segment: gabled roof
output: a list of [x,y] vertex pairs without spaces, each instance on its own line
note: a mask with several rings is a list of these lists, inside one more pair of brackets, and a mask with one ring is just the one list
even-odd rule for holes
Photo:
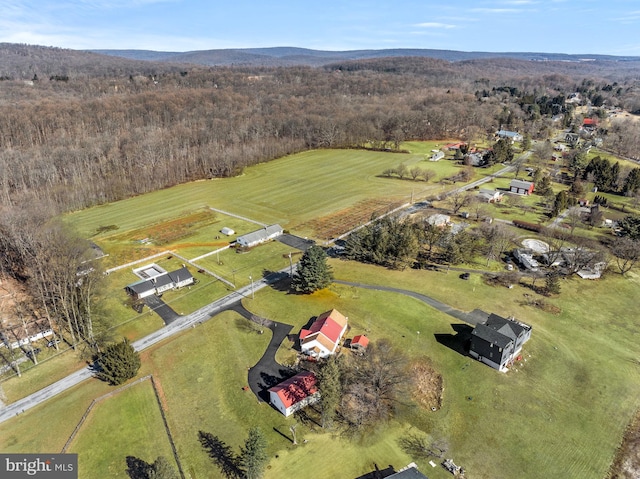
[[269,392],[275,392],[287,410],[293,405],[316,393],[318,390],[316,386],[317,379],[314,373],[309,371],[303,371],[288,379],[269,389]]
[[178,283],[194,277],[192,275],[186,267],[183,267],[177,270],[176,270],[169,273],[168,274],[174,283]]
[[[333,342],[321,333],[319,332],[313,334],[307,335],[305,339],[301,343],[305,345],[305,349],[309,349],[306,345],[313,341],[316,341],[322,345],[325,349],[331,352],[335,351],[337,341]],[[317,354],[321,352],[313,348]]]
[[521,180],[513,179],[510,184],[511,187],[521,188],[526,190],[530,189],[533,184],[532,182]]
[[530,330],[531,327],[521,322],[504,318],[492,313],[490,314],[485,323],[481,323],[477,324],[472,334],[499,347],[505,348],[510,342],[514,341],[526,330]]
[[[307,330],[301,330],[301,339],[305,342],[315,339],[310,337],[317,333],[320,333],[335,344],[339,341],[343,330],[347,323],[347,318],[335,309],[333,309],[318,316],[303,339],[302,332]],[[334,349],[332,347],[328,349]]]
[[283,231],[282,227],[278,224],[273,224],[252,232],[246,234],[238,237],[236,239],[239,243],[243,243],[251,244],[257,242],[264,241],[274,235],[281,234]]
[[420,472],[414,464],[412,466],[405,468],[394,474],[388,477],[388,479],[429,479],[425,475]]
[[352,347],[357,345],[363,348],[367,347],[369,343],[369,338],[365,335],[357,335],[352,339],[351,343],[350,343]]
[[152,280],[146,280],[143,279],[129,285],[128,284],[126,288],[132,291],[136,294],[140,294],[151,290],[155,290],[156,287]]

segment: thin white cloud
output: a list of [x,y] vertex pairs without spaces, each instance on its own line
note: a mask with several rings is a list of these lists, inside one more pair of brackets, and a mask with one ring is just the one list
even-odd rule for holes
[[478,13],[495,14],[514,13],[518,13],[523,11],[522,9],[508,8],[474,8],[470,11]]
[[431,29],[452,29],[456,28],[456,25],[442,23],[436,22],[422,22],[424,23],[420,23],[413,25],[416,27]]

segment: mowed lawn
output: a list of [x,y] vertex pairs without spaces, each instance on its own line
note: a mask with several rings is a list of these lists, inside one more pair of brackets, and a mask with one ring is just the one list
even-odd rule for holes
[[177,469],[158,403],[150,380],[146,380],[99,402],[94,406],[68,449],[68,453],[77,453],[79,457],[79,477],[86,478],[101,477],[128,479],[126,457],[131,456],[148,463],[153,463],[158,456],[163,456]]
[[[633,412],[640,406],[640,368],[636,360],[640,355],[633,309],[640,277],[634,273],[625,279],[615,275],[598,282],[571,280],[562,283],[562,296],[548,300],[563,309],[559,315],[552,315],[522,304],[523,295],[532,291],[519,286],[510,289],[486,286],[477,274],[462,282],[454,272],[395,271],[349,262],[331,260],[337,278],[418,291],[467,311],[476,308],[516,317],[533,325],[532,340],[526,344],[523,355],[527,361],[505,375],[460,354],[447,345],[456,340],[453,325],[461,323],[417,300],[393,293],[371,291],[340,284],[313,295],[293,295],[271,287],[260,291],[253,300],[246,298],[243,303],[253,313],[293,325],[294,333],[312,317],[335,306],[350,319],[350,336],[364,332],[373,340],[388,338],[415,362],[429,361],[445,379],[442,408],[435,412],[416,406],[408,395],[393,422],[381,425],[364,437],[347,437],[304,424],[298,426],[299,447],[291,445],[289,427],[292,422],[245,390],[248,369],[260,358],[270,339],[270,331],[260,335],[237,313],[225,312],[175,338],[144,352],[141,375],[152,373],[161,386],[169,423],[185,471],[194,478],[223,477],[202,449],[197,438],[200,430],[214,434],[237,451],[251,426],[258,425],[268,434],[270,465],[265,478],[301,477],[310,469],[317,478],[356,477],[379,465],[400,467],[415,459],[402,452],[397,439],[409,433],[418,433],[447,444],[447,455],[466,468],[470,477],[536,479],[543,477],[603,478]],[[92,380],[50,402],[0,426],[0,449],[11,451],[35,451],[50,443],[57,450],[65,441],[91,397],[99,397],[107,387]],[[117,413],[100,420],[118,430],[124,417],[128,427],[145,427],[146,417],[137,415],[135,402],[124,401]],[[91,442],[102,457],[88,457],[87,465],[118,464],[133,447],[102,447],[100,439]],[[417,460],[421,470],[433,479],[451,477],[441,468],[432,469],[425,460]],[[64,424],[60,411],[70,406],[72,397],[78,401],[77,412]],[[280,355],[289,356],[291,343],[285,340]],[[29,425],[51,425],[22,432]],[[142,460],[156,459],[143,451]],[[91,470],[85,477],[98,477]]]
[[[265,223],[279,223],[286,229],[355,205],[361,201],[377,198],[393,201],[409,201],[412,193],[431,188],[440,188],[431,183],[417,182],[382,177],[383,171],[403,163],[410,167],[418,164],[422,168],[437,168],[443,170],[442,175],[449,175],[457,168],[449,161],[434,163],[426,162],[423,154],[400,154],[359,150],[316,150],[290,156],[248,168],[239,177],[193,182],[110,204],[102,205],[66,215],[65,220],[83,236],[100,243],[101,239],[160,223],[209,207],[213,207]],[[118,228],[97,234],[99,228],[109,226]]]

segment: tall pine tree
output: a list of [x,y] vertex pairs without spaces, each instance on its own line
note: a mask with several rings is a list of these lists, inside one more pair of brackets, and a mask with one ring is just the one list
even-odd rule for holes
[[297,270],[292,279],[292,287],[295,291],[309,294],[321,289],[325,288],[331,284],[333,277],[331,269],[327,262],[327,256],[322,248],[314,245],[305,252],[298,265]]
[[245,442],[244,446],[241,450],[240,460],[244,471],[244,477],[247,479],[258,479],[262,478],[268,462],[268,457],[266,452],[267,444],[266,438],[260,428],[256,427],[252,427]]

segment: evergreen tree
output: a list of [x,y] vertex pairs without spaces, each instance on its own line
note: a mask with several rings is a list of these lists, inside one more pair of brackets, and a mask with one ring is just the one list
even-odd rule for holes
[[122,342],[109,345],[102,354],[98,356],[96,363],[98,371],[97,377],[113,385],[119,385],[131,378],[135,377],[141,365],[141,363],[139,355],[130,344],[126,338]]
[[334,356],[330,356],[322,366],[318,373],[318,386],[320,393],[320,404],[322,419],[322,428],[331,428],[338,407],[342,396],[341,385],[341,369],[338,362],[338,358]]
[[298,265],[297,270],[292,279],[292,287],[295,291],[305,293],[312,293],[320,289],[325,288],[331,284],[333,277],[331,269],[327,262],[327,257],[324,251],[321,247],[314,245],[305,252]]
[[178,474],[167,458],[163,456],[159,456],[154,462],[151,466],[148,475],[148,479],[180,479]]
[[552,217],[557,216],[568,207],[568,196],[566,191],[562,190],[556,195],[552,211]]
[[545,282],[545,288],[548,294],[559,294],[561,289],[559,280],[559,276],[556,272],[551,272],[546,275]]
[[268,457],[266,451],[267,445],[266,438],[259,427],[254,427],[249,430],[249,433],[244,445],[241,449],[240,461],[244,470],[244,477],[247,479],[258,479],[262,478],[268,462]]

